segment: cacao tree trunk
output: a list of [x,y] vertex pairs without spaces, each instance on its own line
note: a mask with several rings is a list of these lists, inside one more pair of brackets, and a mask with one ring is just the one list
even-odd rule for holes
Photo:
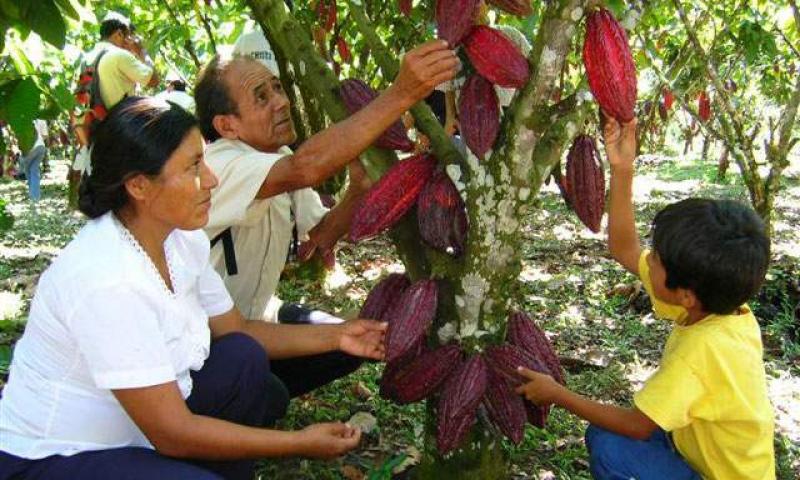
[[[440,331],[456,335],[466,351],[475,352],[503,339],[509,311],[520,305],[518,283],[523,238],[519,233],[531,199],[535,196],[552,168],[560,159],[567,143],[580,130],[591,104],[573,95],[552,106],[551,100],[566,58],[589,0],[561,0],[549,3],[543,12],[529,58],[532,76],[505,113],[495,150],[482,161],[470,153],[464,159],[428,107],[422,101],[411,109],[416,127],[430,139],[433,153],[463,187],[470,227],[466,251],[460,259],[456,259],[423,246],[418,238],[415,215],[408,215],[390,232],[410,278],[436,278],[439,285],[437,316],[432,336],[438,340]],[[301,88],[315,93],[321,108],[334,123],[344,118],[346,113],[338,94],[338,81],[315,50],[307,32],[300,30],[281,0],[247,0],[255,16],[268,30],[273,48],[279,49],[292,67]],[[435,406],[429,402],[422,462],[415,473],[418,478],[496,479],[506,477],[507,460],[503,455],[498,435],[481,416],[461,448],[444,457],[436,450],[435,433],[436,429]],[[348,20],[353,21],[386,79],[393,80],[398,70],[397,52],[385,45],[368,17],[362,0],[350,0]],[[361,157],[371,178],[378,178],[397,157],[392,153],[372,148]]]

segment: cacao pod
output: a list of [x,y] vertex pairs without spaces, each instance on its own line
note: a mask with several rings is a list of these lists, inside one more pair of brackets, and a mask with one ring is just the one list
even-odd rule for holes
[[[376,92],[363,81],[356,79],[347,79],[342,82],[340,91],[341,97],[347,109],[351,115],[362,109],[365,106],[378,97],[378,93]],[[376,140],[375,145],[381,148],[411,152],[414,148],[414,144],[408,137],[406,129],[400,120],[398,119]]]
[[408,363],[397,365],[393,368],[384,370],[384,374],[381,380],[381,394],[386,393],[392,399],[401,404],[417,402],[427,397],[436,390],[439,386],[453,371],[460,364],[462,352],[458,344],[451,344],[432,350],[426,351],[414,358],[409,359]]
[[526,17],[532,14],[532,10],[530,0],[488,0],[489,3],[511,14],[522,17]]
[[634,109],[637,95],[636,72],[627,37],[624,30],[608,10],[600,9],[588,15],[583,52],[583,58],[590,89],[603,110],[620,122],[628,122],[634,118]]
[[565,385],[565,381],[563,371],[557,355],[552,345],[544,332],[532,321],[528,315],[523,312],[512,312],[509,318],[506,335],[506,341],[512,345],[519,347],[539,360],[545,367],[550,375],[560,384]]
[[475,421],[477,409],[486,391],[487,383],[487,366],[482,355],[474,355],[467,360],[463,362],[445,382],[440,395],[438,406],[437,446],[440,453],[445,454],[455,448],[461,443]]
[[349,48],[344,38],[338,36],[336,44],[341,60],[345,63],[349,63],[352,59],[352,56],[350,52]]
[[479,0],[437,0],[436,9],[436,20],[439,38],[446,40],[451,48],[455,48],[462,41],[469,31],[473,24],[476,14],[476,9],[479,3]]
[[324,26],[323,28],[328,32],[332,31],[337,19],[337,15],[336,0],[319,0],[317,4],[316,11],[318,17],[320,21]]
[[596,233],[600,231],[601,223],[605,205],[605,183],[602,163],[593,138],[587,135],[577,135],[567,155],[566,176],[573,208],[580,220],[591,230]]
[[371,290],[360,312],[359,317],[369,319],[382,320],[386,312],[391,306],[395,302],[400,298],[402,294],[410,285],[410,281],[406,275],[397,273],[392,273],[387,276],[376,285]]
[[653,104],[651,100],[646,100],[643,105],[643,112],[645,116],[649,116],[651,114],[652,110]]
[[503,344],[501,345],[493,345],[486,348],[484,352],[485,361],[490,368],[502,377],[513,387],[517,387],[524,382],[524,378],[518,373],[517,368],[522,366],[535,371],[546,374],[550,374],[546,366],[536,358],[521,348],[510,344]]
[[465,50],[473,66],[484,78],[497,85],[508,88],[520,88],[524,86],[530,75],[529,66],[527,60],[513,42],[507,38],[504,34],[497,30],[484,25],[478,25],[473,27],[469,34],[463,41]]
[[463,135],[466,144],[477,157],[482,158],[492,147],[499,131],[500,121],[500,109],[496,92],[493,85],[479,74],[472,74],[462,88],[459,100],[459,127]]
[[401,13],[407,17],[411,17],[412,7],[412,0],[398,0],[398,6]]
[[453,182],[444,170],[440,169],[434,173],[419,195],[417,205],[417,212],[420,236],[429,245],[438,250],[456,257],[460,256],[464,252],[468,230],[468,222],[465,204]]
[[698,113],[701,121],[706,122],[711,119],[711,107],[709,98],[706,92],[702,91],[698,98]]
[[539,428],[544,428],[551,408],[549,405],[542,407],[536,405],[529,401],[524,400],[524,407],[526,411],[526,418],[529,423]]
[[492,422],[506,437],[516,444],[521,442],[524,432],[524,426],[527,416],[527,411],[523,397],[514,392],[510,384],[505,379],[490,368],[487,372],[487,387],[484,399],[484,404]]
[[435,157],[425,154],[420,154],[400,161],[391,167],[370,189],[362,198],[353,215],[350,228],[349,237],[350,241],[355,242],[376,235],[389,228],[407,212],[415,203],[420,192],[433,173],[436,165]]
[[663,120],[661,121],[666,121],[668,118],[668,110],[664,102],[659,102],[658,109],[659,117]]
[[664,88],[663,91],[663,102],[667,110],[671,109],[675,100],[674,95],[668,88]]
[[437,295],[438,289],[435,280],[422,280],[416,282],[407,288],[397,302],[393,304],[393,310],[384,312],[383,318],[389,325],[385,336],[386,356],[386,361],[390,363],[400,358],[416,345],[419,340],[424,337],[425,333],[435,316],[437,307]]

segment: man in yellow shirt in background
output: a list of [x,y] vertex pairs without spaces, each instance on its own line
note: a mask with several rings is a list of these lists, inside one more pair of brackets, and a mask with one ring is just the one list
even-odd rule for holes
[[749,207],[730,200],[688,199],[669,205],[655,216],[652,231],[653,251],[642,250],[634,222],[632,198],[636,121],[621,126],[608,118],[604,134],[611,172],[608,238],[610,253],[622,266],[640,278],[652,300],[656,315],[675,323],[664,349],[660,367],[634,396],[634,407],[624,408],[592,401],[568,390],[548,376],[521,368],[520,373],[530,381],[517,389],[534,403],[559,405],[591,423],[586,433],[592,475],[598,479],[747,479],[770,480],[775,478],[773,411],[768,397],[759,324],[745,302],[758,292],[766,274],[769,258],[769,242],[763,222]]

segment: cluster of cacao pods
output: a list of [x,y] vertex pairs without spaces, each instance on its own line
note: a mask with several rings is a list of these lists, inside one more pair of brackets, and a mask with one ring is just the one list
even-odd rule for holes
[[461,444],[477,420],[479,409],[484,408],[491,424],[514,443],[522,442],[525,422],[543,428],[550,408],[541,408],[527,401],[513,390],[524,381],[516,369],[521,366],[550,375],[558,382],[564,384],[564,376],[557,355],[543,331],[523,312],[510,313],[505,344],[487,347],[484,352],[467,356],[458,344],[452,343],[434,348],[428,347],[427,332],[436,314],[437,302],[437,285],[431,279],[412,283],[402,274],[390,274],[372,289],[361,311],[361,317],[381,319],[389,324],[386,336],[386,352],[387,364],[380,382],[380,395],[402,405],[437,396],[437,446],[440,454],[446,454]]
[[583,48],[583,58],[590,89],[602,109],[618,121],[624,123],[633,119],[637,93],[636,70],[625,31],[609,11],[602,8],[591,12],[587,19],[585,38]]
[[[462,88],[458,105],[460,130],[469,149],[478,157],[483,157],[492,147],[496,140],[499,130],[501,112],[494,86],[509,88],[522,88],[531,74],[528,62],[518,47],[500,31],[485,25],[478,24],[482,2],[478,0],[437,0],[436,17],[439,36],[447,41],[454,48],[461,45],[475,71],[471,74]],[[487,2],[513,15],[528,16],[532,11],[529,0],[491,0]]]
[[581,134],[574,139],[567,156],[566,176],[561,176],[559,172],[554,172],[560,192],[569,208],[575,211],[582,223],[595,233],[600,232],[601,222],[605,206],[605,180],[601,158],[596,146],[595,139],[589,135]]
[[419,154],[400,161],[391,167],[371,188],[364,196],[355,210],[350,228],[349,239],[354,242],[377,235],[391,227],[415,205],[417,205],[417,216],[420,235],[424,242],[433,248],[456,257],[461,256],[465,249],[468,230],[468,222],[465,204],[453,182],[443,169],[436,167],[436,158],[427,154]]

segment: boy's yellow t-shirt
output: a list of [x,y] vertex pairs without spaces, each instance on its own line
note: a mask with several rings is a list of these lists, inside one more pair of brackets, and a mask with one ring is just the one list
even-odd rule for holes
[[635,406],[662,428],[671,433],[678,451],[695,470],[707,479],[775,479],[773,439],[774,429],[773,410],[768,398],[760,331],[756,319],[746,304],[740,308],[741,314],[725,315],[713,314],[690,326],[682,326],[688,314],[682,307],[664,303],[654,297],[646,256],[650,251],[643,251],[639,261],[639,275],[653,303],[656,314],[676,322],[665,346],[660,367],[634,396]]

